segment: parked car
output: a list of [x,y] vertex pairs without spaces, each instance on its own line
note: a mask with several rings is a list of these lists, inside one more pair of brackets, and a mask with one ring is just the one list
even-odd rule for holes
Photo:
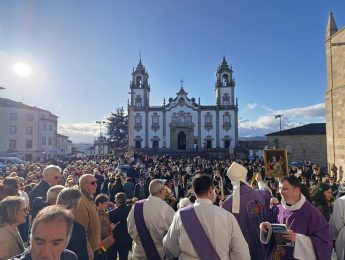
[[20,159],[16,157],[0,157],[0,168],[3,168],[1,169],[8,167],[10,167],[14,165],[24,164],[25,162],[25,161]]

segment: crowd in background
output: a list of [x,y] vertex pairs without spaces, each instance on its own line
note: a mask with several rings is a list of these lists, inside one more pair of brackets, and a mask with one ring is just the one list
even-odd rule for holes
[[[72,212],[74,219],[74,224],[69,243],[67,247],[81,259],[115,259],[117,255],[122,259],[127,259],[129,251],[132,250],[132,237],[128,234],[127,217],[133,204],[139,200],[145,199],[150,196],[149,185],[152,180],[162,180],[164,184],[164,194],[163,198],[175,212],[180,207],[193,203],[196,199],[191,186],[193,175],[202,174],[210,176],[213,182],[215,195],[214,205],[221,205],[229,194],[233,193],[233,184],[226,174],[232,161],[219,159],[207,159],[199,157],[191,159],[179,158],[173,159],[169,156],[150,156],[142,154],[133,155],[107,156],[101,156],[79,159],[56,160],[44,163],[38,162],[30,162],[5,168],[0,174],[0,258],[6,259],[11,258],[33,248],[30,238],[30,228],[35,218],[42,209],[50,205],[59,205]],[[289,175],[294,175],[301,182],[301,192],[321,213],[325,220],[329,223],[333,210],[334,200],[345,194],[345,186],[337,181],[326,172],[321,172],[319,166],[307,161],[305,166],[289,168]],[[271,206],[280,202],[279,179],[265,176],[265,168],[263,160],[235,160],[247,169],[246,181],[254,190],[259,188],[257,175],[261,178],[270,190],[272,195]],[[12,240],[5,236],[6,232],[14,234]],[[93,204],[96,208],[96,215],[91,215]],[[99,233],[99,237],[92,237]],[[100,230],[94,227],[99,226]]]

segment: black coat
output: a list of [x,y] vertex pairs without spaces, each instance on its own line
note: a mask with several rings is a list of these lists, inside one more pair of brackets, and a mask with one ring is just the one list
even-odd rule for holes
[[113,234],[115,238],[115,242],[112,246],[116,247],[120,247],[131,246],[132,240],[129,234],[128,235],[127,218],[129,213],[131,209],[131,206],[127,205],[122,205],[117,208],[109,212],[109,219],[112,223],[116,224],[116,223],[120,222],[115,228],[113,231]]
[[34,199],[38,197],[42,197],[45,201],[47,194],[47,192],[51,186],[45,181],[43,180],[41,180],[32,190],[29,195],[30,201],[30,203],[32,203]]
[[[143,199],[144,198],[139,198],[140,187],[140,183],[139,183],[135,185],[134,196],[139,199]],[[144,184],[145,199],[146,198],[149,196],[149,192],[148,185]]]
[[71,237],[68,245],[67,248],[68,249],[72,251],[77,255],[80,260],[84,259],[88,260],[87,244],[85,228],[81,224],[76,221],[73,222],[73,227]]

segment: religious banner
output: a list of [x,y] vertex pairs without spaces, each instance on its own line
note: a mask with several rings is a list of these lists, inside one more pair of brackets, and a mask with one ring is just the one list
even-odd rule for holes
[[287,150],[285,149],[267,149],[269,150],[264,150],[265,173],[266,177],[280,177],[287,176],[288,174],[288,169]]

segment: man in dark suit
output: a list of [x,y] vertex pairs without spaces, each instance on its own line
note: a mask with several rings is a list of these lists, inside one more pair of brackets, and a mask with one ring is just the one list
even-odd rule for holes
[[145,184],[145,178],[142,176],[141,175],[139,183],[135,185],[135,187],[134,196],[140,200],[145,199],[149,196],[149,191],[148,186],[149,185]]
[[109,212],[109,218],[112,223],[116,224],[116,226],[113,230],[113,234],[115,238],[115,242],[112,246],[108,248],[107,253],[107,259],[117,259],[117,252],[119,255],[119,260],[128,260],[128,254],[130,249],[131,251],[132,239],[128,233],[127,222],[127,218],[132,206],[126,205],[127,196],[126,193],[121,192],[116,194],[115,198],[116,208]]

